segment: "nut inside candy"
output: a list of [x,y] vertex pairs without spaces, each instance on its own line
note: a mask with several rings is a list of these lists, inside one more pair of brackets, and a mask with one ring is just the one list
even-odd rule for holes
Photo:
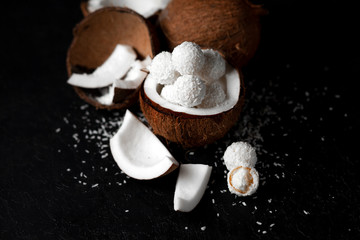
[[259,179],[257,171],[253,168],[249,167],[238,166],[230,171],[228,174],[228,185],[230,192],[235,194],[239,196],[245,196],[252,195],[257,190],[259,182]]

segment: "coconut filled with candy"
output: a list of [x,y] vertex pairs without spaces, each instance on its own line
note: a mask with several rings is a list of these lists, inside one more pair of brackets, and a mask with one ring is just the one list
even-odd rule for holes
[[238,120],[244,100],[244,89],[242,76],[239,70],[231,66],[218,51],[211,49],[201,49],[199,45],[187,41],[175,47],[172,52],[164,51],[155,56],[148,68],[149,73],[143,84],[140,94],[140,105],[145,117],[151,126],[155,134],[159,135],[172,142],[176,142],[186,148],[203,146],[222,138],[226,133]]

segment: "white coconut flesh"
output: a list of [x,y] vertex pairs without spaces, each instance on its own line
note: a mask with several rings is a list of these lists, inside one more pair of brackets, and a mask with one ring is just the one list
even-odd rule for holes
[[167,149],[153,133],[128,110],[127,110],[125,114],[123,122],[117,133],[110,139],[110,148],[113,157],[120,169],[132,178],[144,180],[156,178],[163,175],[170,169],[180,165],[178,163]]
[[206,189],[208,182],[210,178],[212,167],[207,165],[199,164],[180,164],[180,169],[176,184],[175,190],[174,201],[174,210],[178,211],[187,212],[192,211],[197,205],[200,201]]
[[131,46],[125,45],[117,44],[114,50],[111,54],[102,65],[97,68],[93,73],[89,74],[83,73],[84,74],[73,73],[68,80],[68,84],[79,87],[93,89],[106,87],[113,84],[114,81],[121,78],[128,72],[132,65],[135,61],[137,56],[135,52]]
[[160,95],[163,86],[157,83],[157,80],[151,77],[146,78],[144,82],[144,91],[147,97],[162,107],[170,110],[175,112],[184,113],[191,115],[206,116],[211,115],[215,115],[232,109],[237,103],[239,99],[240,93],[240,76],[237,70],[228,64],[226,66],[226,73],[219,81],[226,95],[225,99],[222,103],[217,105],[213,107],[191,107],[191,108],[178,105],[170,102],[166,100]]
[[148,18],[159,10],[164,9],[170,1],[171,0],[116,0],[89,0],[88,7],[89,12],[92,12],[104,7],[118,6],[119,7],[126,7],[131,9],[135,11],[146,18]]

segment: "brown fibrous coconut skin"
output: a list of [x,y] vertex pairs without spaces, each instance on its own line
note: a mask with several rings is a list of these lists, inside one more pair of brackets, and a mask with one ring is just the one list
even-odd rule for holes
[[267,14],[267,10],[263,9],[261,5],[255,5],[246,0],[172,0],[159,16],[159,23],[169,48],[172,49],[183,42],[186,41],[194,42],[204,48],[211,48],[219,50],[223,52],[230,63],[237,68],[240,68],[248,63],[248,62],[254,55],[258,47],[260,40],[260,16]]
[[184,113],[172,111],[171,109],[161,107],[161,106],[150,99],[146,94],[143,87],[141,88],[140,95],[140,106],[143,113],[149,124],[152,128],[154,134],[164,137],[166,140],[180,144],[184,148],[195,148],[210,144],[222,138],[236,123],[238,121],[245,98],[245,91],[243,79],[241,72],[239,70],[240,82],[240,93],[238,102],[231,110],[214,115],[205,116],[195,115],[191,115]]
[[[152,59],[159,51],[159,45],[154,26],[147,20],[137,13],[127,8],[115,7],[108,7],[96,11],[85,17],[81,22],[77,24],[73,31],[73,40],[68,50],[66,61],[67,71],[69,76],[73,73],[91,72],[103,63],[111,54],[117,44],[124,44],[132,46],[141,60],[149,55]],[[135,90],[129,91],[126,97],[118,98],[122,101],[108,105],[103,105],[90,97],[90,94],[96,90],[77,87],[75,85],[74,89],[78,96],[88,103],[94,106],[98,109],[121,109],[129,107],[138,101],[140,86]]]

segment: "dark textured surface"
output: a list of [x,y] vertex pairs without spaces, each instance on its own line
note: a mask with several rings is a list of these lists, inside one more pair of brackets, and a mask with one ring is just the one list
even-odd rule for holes
[[[117,130],[124,112],[97,111],[80,100],[66,81],[65,57],[72,38],[72,29],[82,17],[78,1],[57,1],[7,2],[0,16],[2,33],[1,41],[0,98],[0,239],[302,239],[358,239],[360,234],[359,201],[360,190],[358,172],[359,162],[357,133],[359,126],[356,83],[359,79],[360,64],[355,9],[339,1],[327,1],[322,4],[311,1],[263,1],[270,14],[263,19],[263,36],[257,55],[244,70],[248,93],[246,104],[240,121],[225,138],[205,148],[185,151],[173,145],[168,146],[180,162],[206,163],[214,167],[207,191],[197,208],[191,213],[174,213],[172,204],[177,171],[163,178],[150,181],[140,181],[127,178],[117,167],[106,144],[110,135]],[[238,140],[248,141],[257,149],[259,161],[256,167],[260,174],[260,187],[255,195],[245,198],[236,198],[227,191],[225,171],[221,158],[227,145]],[[130,109],[141,116],[137,106]]]

